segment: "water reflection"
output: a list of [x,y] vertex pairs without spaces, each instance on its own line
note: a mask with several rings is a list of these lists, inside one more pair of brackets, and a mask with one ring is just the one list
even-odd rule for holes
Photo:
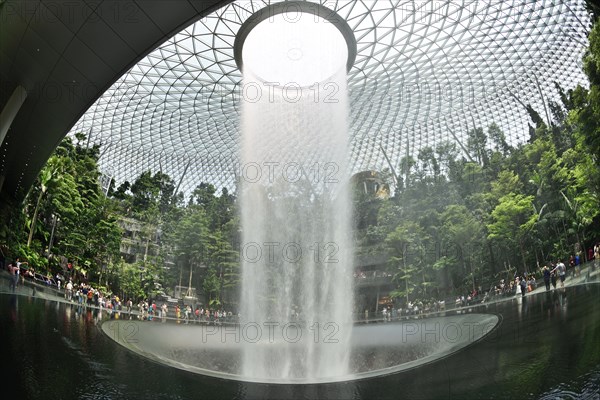
[[[45,299],[40,292],[33,298],[30,292],[15,295],[7,293],[0,294],[0,336],[4,373],[12,372],[11,385],[23,399],[158,399],[183,398],[238,399],[334,398],[339,399],[455,398],[464,399],[499,398],[504,399],[581,398],[597,396],[600,384],[600,283],[565,288],[526,296],[521,302],[514,298],[501,302],[472,308],[473,312],[494,314],[501,318],[500,326],[483,339],[441,360],[401,372],[344,383],[296,385],[253,384],[202,376],[152,362],[116,344],[99,329],[103,322],[114,320],[130,321],[130,315]],[[174,329],[185,329],[188,325],[173,325]],[[163,325],[159,322],[144,322],[153,326]]]

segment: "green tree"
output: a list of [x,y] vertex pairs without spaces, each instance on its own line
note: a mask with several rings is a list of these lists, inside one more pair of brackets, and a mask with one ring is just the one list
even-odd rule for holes
[[51,179],[54,171],[50,168],[46,167],[41,170],[39,177],[40,188],[33,214],[31,219],[28,239],[27,243],[27,247],[30,247],[33,239],[33,235],[35,231],[39,209],[43,198],[48,188],[48,184]]
[[181,270],[181,276],[184,270],[193,275],[194,270],[200,273],[199,268],[208,266],[208,261],[210,260],[209,237],[208,221],[205,210],[199,206],[188,206],[186,212],[181,219],[176,227],[171,240],[171,246],[175,252],[177,262]]
[[488,128],[488,132],[487,135],[488,137],[494,145],[495,151],[500,152],[503,156],[507,156],[510,152],[511,148],[507,142],[504,132],[500,128],[496,123],[492,123]]
[[221,303],[218,297],[221,287],[221,283],[216,271],[215,268],[209,268],[202,285],[204,291],[208,296],[208,304],[212,306],[220,306]]
[[491,214],[491,218],[492,222],[487,225],[489,233],[489,239],[498,241],[503,244],[505,249],[509,251],[514,248],[518,248],[522,257],[523,267],[525,271],[529,270],[527,266],[527,248],[526,244],[529,235],[535,227],[537,216],[534,211],[533,204],[534,196],[525,196],[521,194],[511,193],[500,198],[499,203],[494,209]]
[[[388,234],[385,240],[389,256],[389,264],[391,269],[394,274],[394,281],[403,283],[403,288],[398,287],[392,294],[395,297],[404,296],[409,303],[409,296],[417,286],[416,274],[422,270],[423,264],[424,243],[427,239],[425,232],[417,223],[410,221],[405,221]],[[427,282],[424,277],[423,282]]]
[[443,263],[436,266],[438,268],[443,267],[451,269],[454,280],[462,276],[468,277],[473,290],[476,290],[476,274],[481,267],[481,263],[479,255],[480,251],[483,247],[483,227],[480,221],[463,205],[450,205],[444,211],[441,216],[442,225],[440,229],[441,236],[448,249],[446,258]]
[[489,159],[486,147],[487,141],[487,136],[482,127],[472,129],[467,132],[467,148],[470,155],[481,165],[485,165],[489,163]]

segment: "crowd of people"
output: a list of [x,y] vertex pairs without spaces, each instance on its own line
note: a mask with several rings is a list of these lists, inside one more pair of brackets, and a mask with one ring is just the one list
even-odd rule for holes
[[6,269],[11,276],[10,288],[14,291],[20,285],[24,284],[25,280],[35,281],[38,283],[50,286],[58,286],[59,290],[60,288],[61,281],[51,276],[50,274],[42,274],[35,271],[34,267],[29,265],[29,263],[25,261],[21,261],[18,257],[15,261],[6,265]]
[[[521,274],[515,273],[514,278],[507,283],[503,278],[496,284],[484,298],[485,301],[494,296],[506,296],[513,295],[524,296],[526,293],[534,291],[538,286],[539,279],[543,280],[546,291],[559,287],[564,288],[566,280],[570,272],[571,279],[578,278],[581,276],[582,261],[579,255],[573,255],[569,257],[567,264],[561,258],[554,262],[549,262],[536,271],[532,272],[525,272]],[[595,269],[600,269],[600,243],[594,246],[593,257],[590,261],[590,268]]]
[[[140,301],[137,305],[137,318],[141,320],[146,320],[150,321],[157,320],[164,322],[168,319],[172,319],[184,323],[200,323],[217,325],[221,325],[225,323],[234,323],[238,321],[238,316],[233,314],[231,311],[226,311],[222,309],[213,309],[199,305],[194,308],[189,304],[185,305],[176,304],[170,305],[164,302],[159,306],[156,301],[146,300]],[[128,312],[131,311],[128,304]]]
[[[225,323],[236,323],[240,321],[240,315],[221,309],[213,309],[199,305],[194,308],[190,305],[162,303],[158,305],[156,301],[142,300],[137,304],[137,313],[133,308],[133,303],[131,298],[124,302],[116,295],[106,295],[86,283],[74,283],[71,278],[66,280],[60,275],[53,277],[36,273],[33,267],[18,258],[13,262],[8,264],[7,269],[10,275],[9,288],[14,291],[19,284],[23,284],[26,278],[54,287],[63,294],[65,299],[82,305],[109,309],[118,312],[124,311],[130,315],[142,320],[155,320],[164,321],[171,319],[185,323],[199,323],[219,325]],[[570,272],[572,278],[580,277],[583,261],[580,254],[572,254],[565,263],[562,259],[550,262],[533,272],[514,273],[513,279],[501,279],[486,292],[482,291],[481,287],[463,295],[455,296],[454,308],[467,307],[474,304],[487,302],[499,297],[522,296],[529,292],[536,290],[541,279],[547,291],[558,286],[563,287]],[[382,311],[370,316],[368,309],[358,319],[370,320],[379,319],[390,321],[404,317],[418,316],[432,312],[446,311],[446,300],[418,301],[414,300],[401,307],[396,307],[392,304],[383,305]],[[600,269],[600,242],[593,247],[588,258],[592,269]],[[367,273],[357,270],[353,273],[355,278],[368,278]],[[382,277],[386,275],[375,272],[372,277]]]
[[[481,288],[455,297],[454,308],[467,307],[474,304],[488,302],[502,297],[517,296],[523,296],[537,289],[543,279],[545,290],[550,290],[558,287],[563,288],[570,273],[571,279],[581,277],[581,269],[584,262],[579,254],[575,254],[569,257],[567,264],[561,258],[554,262],[550,262],[535,271],[519,273],[515,272],[512,279],[500,279],[489,291],[484,293]],[[381,312],[370,316],[367,310],[363,316],[365,320],[374,319],[380,319],[386,321],[407,316],[416,316],[433,312],[441,311],[446,309],[446,302],[442,300],[437,301],[433,300],[428,302],[416,301],[409,301],[406,307],[395,308],[390,305],[386,305]],[[600,242],[593,247],[588,258],[591,269],[600,269]]]

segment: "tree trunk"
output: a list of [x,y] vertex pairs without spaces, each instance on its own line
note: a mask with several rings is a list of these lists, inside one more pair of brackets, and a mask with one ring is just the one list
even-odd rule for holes
[[180,268],[179,286],[179,291],[180,289],[179,295],[181,296],[182,279],[183,269],[183,264]]
[[219,295],[218,299],[220,304],[223,304],[223,287],[224,283],[223,274],[223,269],[222,265],[220,265],[219,280],[220,280],[219,285]]
[[146,265],[147,258],[149,247],[150,238],[148,237],[146,241],[144,256],[143,261],[145,267]]
[[191,298],[191,292],[192,276],[192,272],[193,270],[191,264],[190,266],[190,270],[189,281],[188,285],[187,296],[190,296]]
[[406,303],[408,306],[409,301],[408,282],[408,275],[406,269],[406,252],[403,252],[403,265],[406,279],[405,277],[406,298]]
[[523,264],[524,270],[522,271],[527,272],[528,272],[528,269],[526,264],[525,251],[522,241],[523,240],[519,240],[519,245],[522,257]]
[[496,268],[495,265],[495,260],[493,252],[493,249],[490,241],[488,241],[487,244],[488,249],[490,257],[490,267],[492,276],[495,275]]
[[30,230],[28,238],[27,247],[30,247],[32,240],[36,224],[39,207],[40,204],[44,193],[44,191],[40,191],[40,194],[37,200],[36,205],[32,219]]

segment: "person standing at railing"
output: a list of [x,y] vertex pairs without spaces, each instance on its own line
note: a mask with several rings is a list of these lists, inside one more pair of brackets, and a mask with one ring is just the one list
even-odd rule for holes
[[16,289],[18,282],[19,274],[18,276],[16,264],[10,263],[8,266],[8,270],[10,274],[9,288],[14,292]]
[[542,270],[543,274],[543,277],[546,289],[548,292],[550,289],[550,284],[551,274],[550,270],[547,265],[545,265]]
[[[18,259],[17,257],[16,262],[16,268],[17,282],[20,275],[20,271],[21,265],[29,265],[28,262],[21,262],[19,257]],[[24,279],[23,277],[22,283],[24,283]]]
[[524,297],[527,291],[527,283],[526,278],[522,277],[521,277],[519,282],[521,289],[521,296]]
[[70,278],[68,282],[66,285],[66,291],[65,295],[66,299],[70,301],[72,300],[73,288],[73,283],[71,279]]
[[575,278],[576,267],[575,256],[573,255],[571,255],[568,262],[569,267],[568,268],[570,269],[572,276],[572,278]]
[[555,268],[551,271],[553,272],[557,272],[560,280],[561,282],[561,288],[564,288],[564,283],[566,276],[566,267],[564,263],[563,263],[561,259],[559,259],[557,264]]
[[163,303],[161,308],[162,312],[162,322],[166,322],[168,311],[168,307],[166,303]]

